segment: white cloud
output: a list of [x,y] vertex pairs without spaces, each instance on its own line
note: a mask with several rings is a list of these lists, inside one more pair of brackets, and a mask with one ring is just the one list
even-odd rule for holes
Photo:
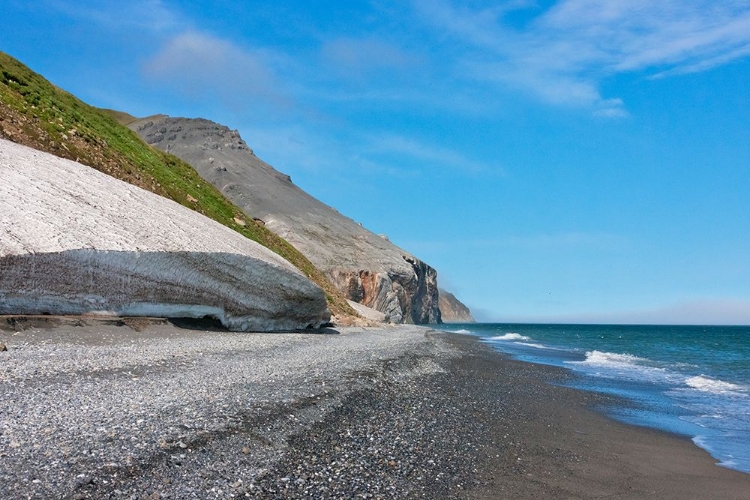
[[372,138],[368,150],[375,153],[394,153],[407,156],[417,160],[431,163],[437,167],[450,167],[473,173],[492,171],[496,173],[502,173],[498,168],[489,169],[484,165],[468,158],[462,154],[448,148],[436,145],[423,143],[414,139],[392,134],[382,134]]
[[[607,77],[624,72],[641,72],[660,77],[706,70],[750,55],[750,2],[738,0],[716,2],[712,0],[664,0],[657,2],[649,0],[560,0],[545,11],[535,3],[512,1],[485,8],[455,7],[451,1],[414,0],[418,11],[431,25],[468,48],[465,62],[457,64],[469,76],[478,80],[499,83],[531,93],[551,104],[589,107],[597,115],[615,117],[626,116],[624,103],[617,99],[608,99],[601,95],[600,86]],[[514,27],[505,19],[508,11],[524,9],[530,20],[520,27]]]
[[651,78],[655,79],[684,74],[697,73],[728,63],[746,56],[750,55],[750,43],[733,51],[700,61],[694,63],[676,67],[661,72],[651,76]]
[[[367,180],[360,181],[355,177],[348,175],[355,171],[363,175],[365,179],[375,176],[379,177],[386,176],[395,178],[408,179],[421,175],[418,170],[396,166],[392,162],[373,159],[370,154],[373,150],[373,143],[367,139],[363,140],[353,137],[339,137],[335,134],[322,133],[297,125],[281,127],[239,127],[244,130],[242,135],[258,156],[282,171],[306,171],[306,175],[317,175],[322,171],[332,172],[337,171],[342,173],[337,182],[346,182],[352,185],[362,182],[366,184]],[[357,189],[364,189],[366,185],[357,185]]]
[[219,97],[225,105],[231,105],[241,109],[255,105],[263,107],[272,104],[279,108],[292,106],[292,99],[283,91],[280,80],[275,76],[270,60],[282,60],[283,56],[266,51],[243,48],[229,41],[199,32],[188,32],[179,35],[168,41],[157,54],[145,63],[143,70],[146,76],[161,83],[169,83],[171,87],[180,91],[193,98],[208,98]]

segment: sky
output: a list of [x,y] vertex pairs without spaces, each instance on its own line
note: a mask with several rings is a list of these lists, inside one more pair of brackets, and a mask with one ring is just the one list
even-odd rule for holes
[[437,268],[440,285],[457,295],[481,321],[714,324],[750,325],[750,0],[561,0],[557,1],[411,0],[332,1],[4,0],[0,16],[0,48],[91,105],[125,111],[139,117],[157,114],[208,118],[238,130],[259,157],[290,176],[299,187]]

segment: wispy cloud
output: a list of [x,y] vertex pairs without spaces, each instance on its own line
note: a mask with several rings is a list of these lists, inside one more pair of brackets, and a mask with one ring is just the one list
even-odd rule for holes
[[357,38],[343,37],[324,42],[321,48],[321,57],[326,64],[342,74],[356,77],[365,76],[374,72],[388,70],[402,70],[409,69],[420,62],[420,57],[403,49],[396,45],[385,40],[372,37],[364,38]]
[[282,90],[283,86],[280,79],[276,77],[270,61],[284,59],[281,54],[273,54],[266,50],[241,47],[229,41],[207,34],[193,31],[181,34],[170,39],[142,68],[146,77],[163,83],[167,82],[174,88],[193,98],[207,98],[220,97],[225,104],[232,103],[236,107],[245,108],[254,104],[265,107],[269,103],[279,108],[290,107],[293,103],[291,97]]
[[[372,150],[370,141],[348,136],[344,138],[324,132],[320,133],[299,125],[279,127],[245,127],[243,134],[249,144],[263,145],[255,151],[263,159],[269,161],[278,169],[297,169],[316,174],[336,171],[347,174],[356,171],[366,179],[370,176],[410,179],[421,175],[417,169],[399,167],[396,163],[376,158],[369,154]],[[355,178],[349,175],[341,175],[339,182],[355,183]],[[326,154],[312,154],[311,151],[325,151]]]
[[[305,170],[316,173],[323,171],[328,171],[338,167],[337,163],[340,159],[337,153],[342,149],[340,144],[334,139],[324,134],[320,134],[299,124],[276,126],[259,126],[249,119],[245,127],[240,124],[243,137],[255,150],[256,154],[262,159],[269,162],[276,168],[282,171],[294,169]],[[310,150],[331,152],[326,155],[318,155],[310,154]]]
[[[430,25],[468,48],[466,61],[458,65],[470,78],[501,84],[528,92],[552,104],[589,107],[596,115],[618,117],[627,115],[624,103],[618,98],[607,98],[601,94],[600,86],[607,77],[624,72],[644,72],[652,77],[664,77],[677,74],[704,71],[750,54],[750,3],[738,0],[719,2],[709,0],[665,0],[658,2],[647,0],[561,0],[544,10],[535,2],[511,1],[485,8],[460,7],[447,0],[414,0],[417,10]],[[529,21],[514,26],[508,19],[507,13],[520,11]]]
[[371,138],[368,150],[374,153],[387,153],[407,156],[414,160],[430,163],[438,167],[452,167],[470,173],[489,172],[502,173],[501,169],[495,166],[491,169],[479,162],[475,161],[452,149],[437,145],[424,143],[415,139],[393,134],[381,134]]
[[[61,0],[46,0],[46,7],[60,12],[72,18],[84,20],[101,26],[109,30],[136,29],[151,32],[165,32],[180,26],[183,22],[177,12],[170,8],[161,0],[135,0],[124,2],[117,0],[79,0],[75,1]],[[34,8],[46,8],[36,4]]]

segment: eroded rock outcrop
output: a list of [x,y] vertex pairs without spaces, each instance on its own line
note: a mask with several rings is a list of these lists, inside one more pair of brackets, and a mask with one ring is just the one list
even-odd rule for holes
[[469,308],[460,301],[451,293],[446,291],[441,288],[439,291],[439,305],[443,321],[447,323],[473,323],[475,320]]
[[137,121],[128,125],[148,143],[179,157],[194,167],[202,177],[209,181],[242,210],[291,243],[317,267],[350,299],[384,313],[389,321],[421,324],[441,322],[438,304],[437,276],[435,270],[412,255],[394,245],[386,238],[376,235],[293,185],[290,178],[258,159],[236,131],[203,119],[187,119],[158,116]]
[[319,326],[329,319],[324,293],[290,264],[274,253],[231,230],[178,204],[98,172],[88,167],[0,139],[0,314],[77,314],[88,313],[130,316],[215,317],[230,329],[258,331],[284,330]]
[[348,300],[349,305],[355,310],[360,317],[366,320],[378,323],[384,323],[388,321],[385,314],[381,312],[363,305],[363,304]]

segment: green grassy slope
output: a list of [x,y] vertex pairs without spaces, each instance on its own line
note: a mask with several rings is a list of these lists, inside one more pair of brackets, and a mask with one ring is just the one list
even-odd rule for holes
[[146,145],[135,133],[116,121],[128,116],[89,106],[72,95],[58,88],[7,54],[0,52],[0,137],[85,164],[112,176],[173,200],[214,220],[267,247],[289,261],[325,290],[332,312],[337,315],[356,315],[338,291],[301,253],[280,237],[252,221],[210,184],[202,179],[190,166],[177,158]]

